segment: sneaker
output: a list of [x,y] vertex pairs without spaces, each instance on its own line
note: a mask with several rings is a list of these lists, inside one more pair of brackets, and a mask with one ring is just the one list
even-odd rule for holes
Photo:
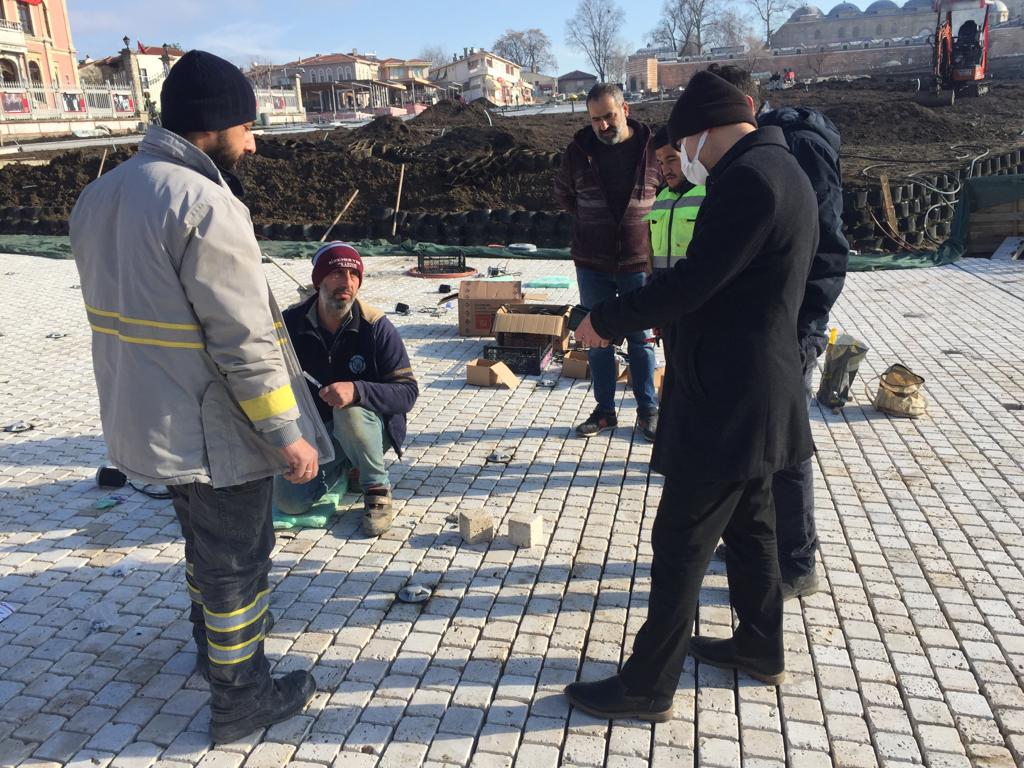
[[393,511],[391,502],[390,489],[382,486],[368,488],[364,490],[364,512],[362,522],[363,533],[368,536],[379,536],[390,528],[393,521]]
[[784,663],[744,656],[737,651],[734,638],[717,639],[698,636],[691,638],[689,651],[692,656],[699,661],[716,667],[737,669],[744,672],[757,680],[773,685],[780,685],[785,679]]
[[658,411],[654,411],[644,414],[640,414],[637,419],[637,426],[640,430],[646,440],[653,443],[655,439],[658,423]]
[[210,734],[215,745],[234,742],[259,729],[284,721],[301,712],[315,692],[316,684],[312,675],[305,671],[294,671],[271,681],[271,686],[263,698],[254,703],[241,718],[229,721],[212,720],[210,727]]
[[613,430],[617,425],[617,418],[614,412],[606,412],[599,409],[594,411],[587,420],[576,427],[576,432],[578,436],[589,438],[605,431]]
[[816,570],[813,570],[809,573],[790,578],[783,578],[782,583],[782,592],[784,601],[809,596],[819,591],[819,584]]
[[[207,653],[205,649],[200,652],[197,648],[197,655],[194,669],[194,673],[199,675],[208,683],[210,682],[209,661]],[[274,615],[268,610],[264,616],[264,635],[269,635],[274,625],[275,621]]]
[[605,719],[637,719],[653,722],[666,722],[672,719],[672,699],[658,700],[652,697],[630,694],[619,676],[615,675],[598,681],[590,682],[575,682],[568,685],[564,690],[566,696],[575,707],[595,717]]

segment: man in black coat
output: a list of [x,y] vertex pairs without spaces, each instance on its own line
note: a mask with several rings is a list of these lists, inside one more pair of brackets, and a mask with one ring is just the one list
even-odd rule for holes
[[[797,331],[802,360],[803,384],[809,407],[812,400],[812,375],[817,359],[826,347],[830,311],[843,289],[848,263],[849,244],[843,232],[842,212],[843,208],[839,131],[827,116],[815,110],[802,107],[784,107],[761,112],[757,117],[758,127],[776,126],[781,129],[791,152],[808,178],[816,195],[819,226],[819,243],[812,262],[798,316]],[[776,512],[778,548],[784,600],[813,594],[818,588],[815,560],[818,543],[814,513],[813,463],[810,458],[794,466],[781,469],[774,476],[772,489]],[[747,71],[737,66],[711,64],[708,69],[729,82],[745,94],[752,112],[760,105],[760,87]]]
[[[760,680],[776,685],[784,678],[783,609],[771,492],[772,474],[806,459],[813,452],[807,412],[800,385],[800,353],[796,339],[797,316],[818,235],[815,195],[777,128],[756,129],[746,98],[738,89],[712,73],[698,72],[674,107],[669,124],[670,139],[681,148],[684,175],[693,183],[708,187],[686,258],[636,292],[597,305],[576,331],[579,342],[599,346],[636,328],[667,327],[669,343],[663,402],[651,465],[667,478],[652,534],[653,558],[648,617],[636,638],[632,655],[617,675],[597,682],[572,684],[565,690],[573,704],[598,717],[667,721],[688,645],[695,658],[710,664],[740,669]],[[730,550],[727,566],[731,602],[740,622],[733,636],[725,639],[690,638],[701,581],[719,536],[724,538]]]

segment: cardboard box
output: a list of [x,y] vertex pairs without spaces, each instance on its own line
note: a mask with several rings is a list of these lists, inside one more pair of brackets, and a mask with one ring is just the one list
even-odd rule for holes
[[465,337],[492,337],[493,327],[496,312],[503,306],[513,306],[523,304],[526,300],[523,293],[521,281],[463,280],[459,286],[458,301],[459,335]]
[[[659,398],[661,397],[665,368],[656,368],[653,375],[653,379],[656,392]],[[627,364],[618,377],[618,382],[623,382],[630,386],[632,385],[630,368]]]
[[483,359],[479,359],[467,365],[467,383],[478,386],[491,387],[503,386],[512,389],[516,388],[520,381],[503,362]]
[[569,330],[568,319],[571,309],[570,305],[534,304],[524,304],[502,306],[497,310],[494,320],[494,334],[500,346],[542,346],[552,341],[555,348],[563,351],[568,349]]
[[562,376],[564,377],[578,379],[590,379],[590,373],[589,360],[588,353],[584,350],[574,350],[567,353],[563,361]]

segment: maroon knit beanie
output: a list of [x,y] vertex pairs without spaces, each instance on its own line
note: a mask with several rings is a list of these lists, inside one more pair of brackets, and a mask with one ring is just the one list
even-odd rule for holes
[[313,258],[312,280],[314,288],[318,290],[323,280],[331,273],[338,270],[348,268],[354,270],[358,273],[361,285],[363,280],[364,266],[360,254],[350,245],[337,241],[324,244],[316,253]]

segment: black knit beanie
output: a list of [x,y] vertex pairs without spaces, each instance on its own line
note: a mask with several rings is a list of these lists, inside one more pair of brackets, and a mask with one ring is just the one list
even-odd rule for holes
[[708,128],[746,122],[756,127],[756,122],[752,110],[741,91],[726,80],[711,72],[699,71],[692,77],[674,106],[668,122],[668,133],[673,144],[683,138],[701,133]]
[[661,126],[655,133],[653,139],[653,148],[657,150],[670,144],[670,141],[667,126]]
[[164,128],[180,135],[191,132],[216,131],[254,121],[257,107],[253,88],[237,66],[213,54],[193,49],[180,58],[170,69],[161,90],[161,122]]

